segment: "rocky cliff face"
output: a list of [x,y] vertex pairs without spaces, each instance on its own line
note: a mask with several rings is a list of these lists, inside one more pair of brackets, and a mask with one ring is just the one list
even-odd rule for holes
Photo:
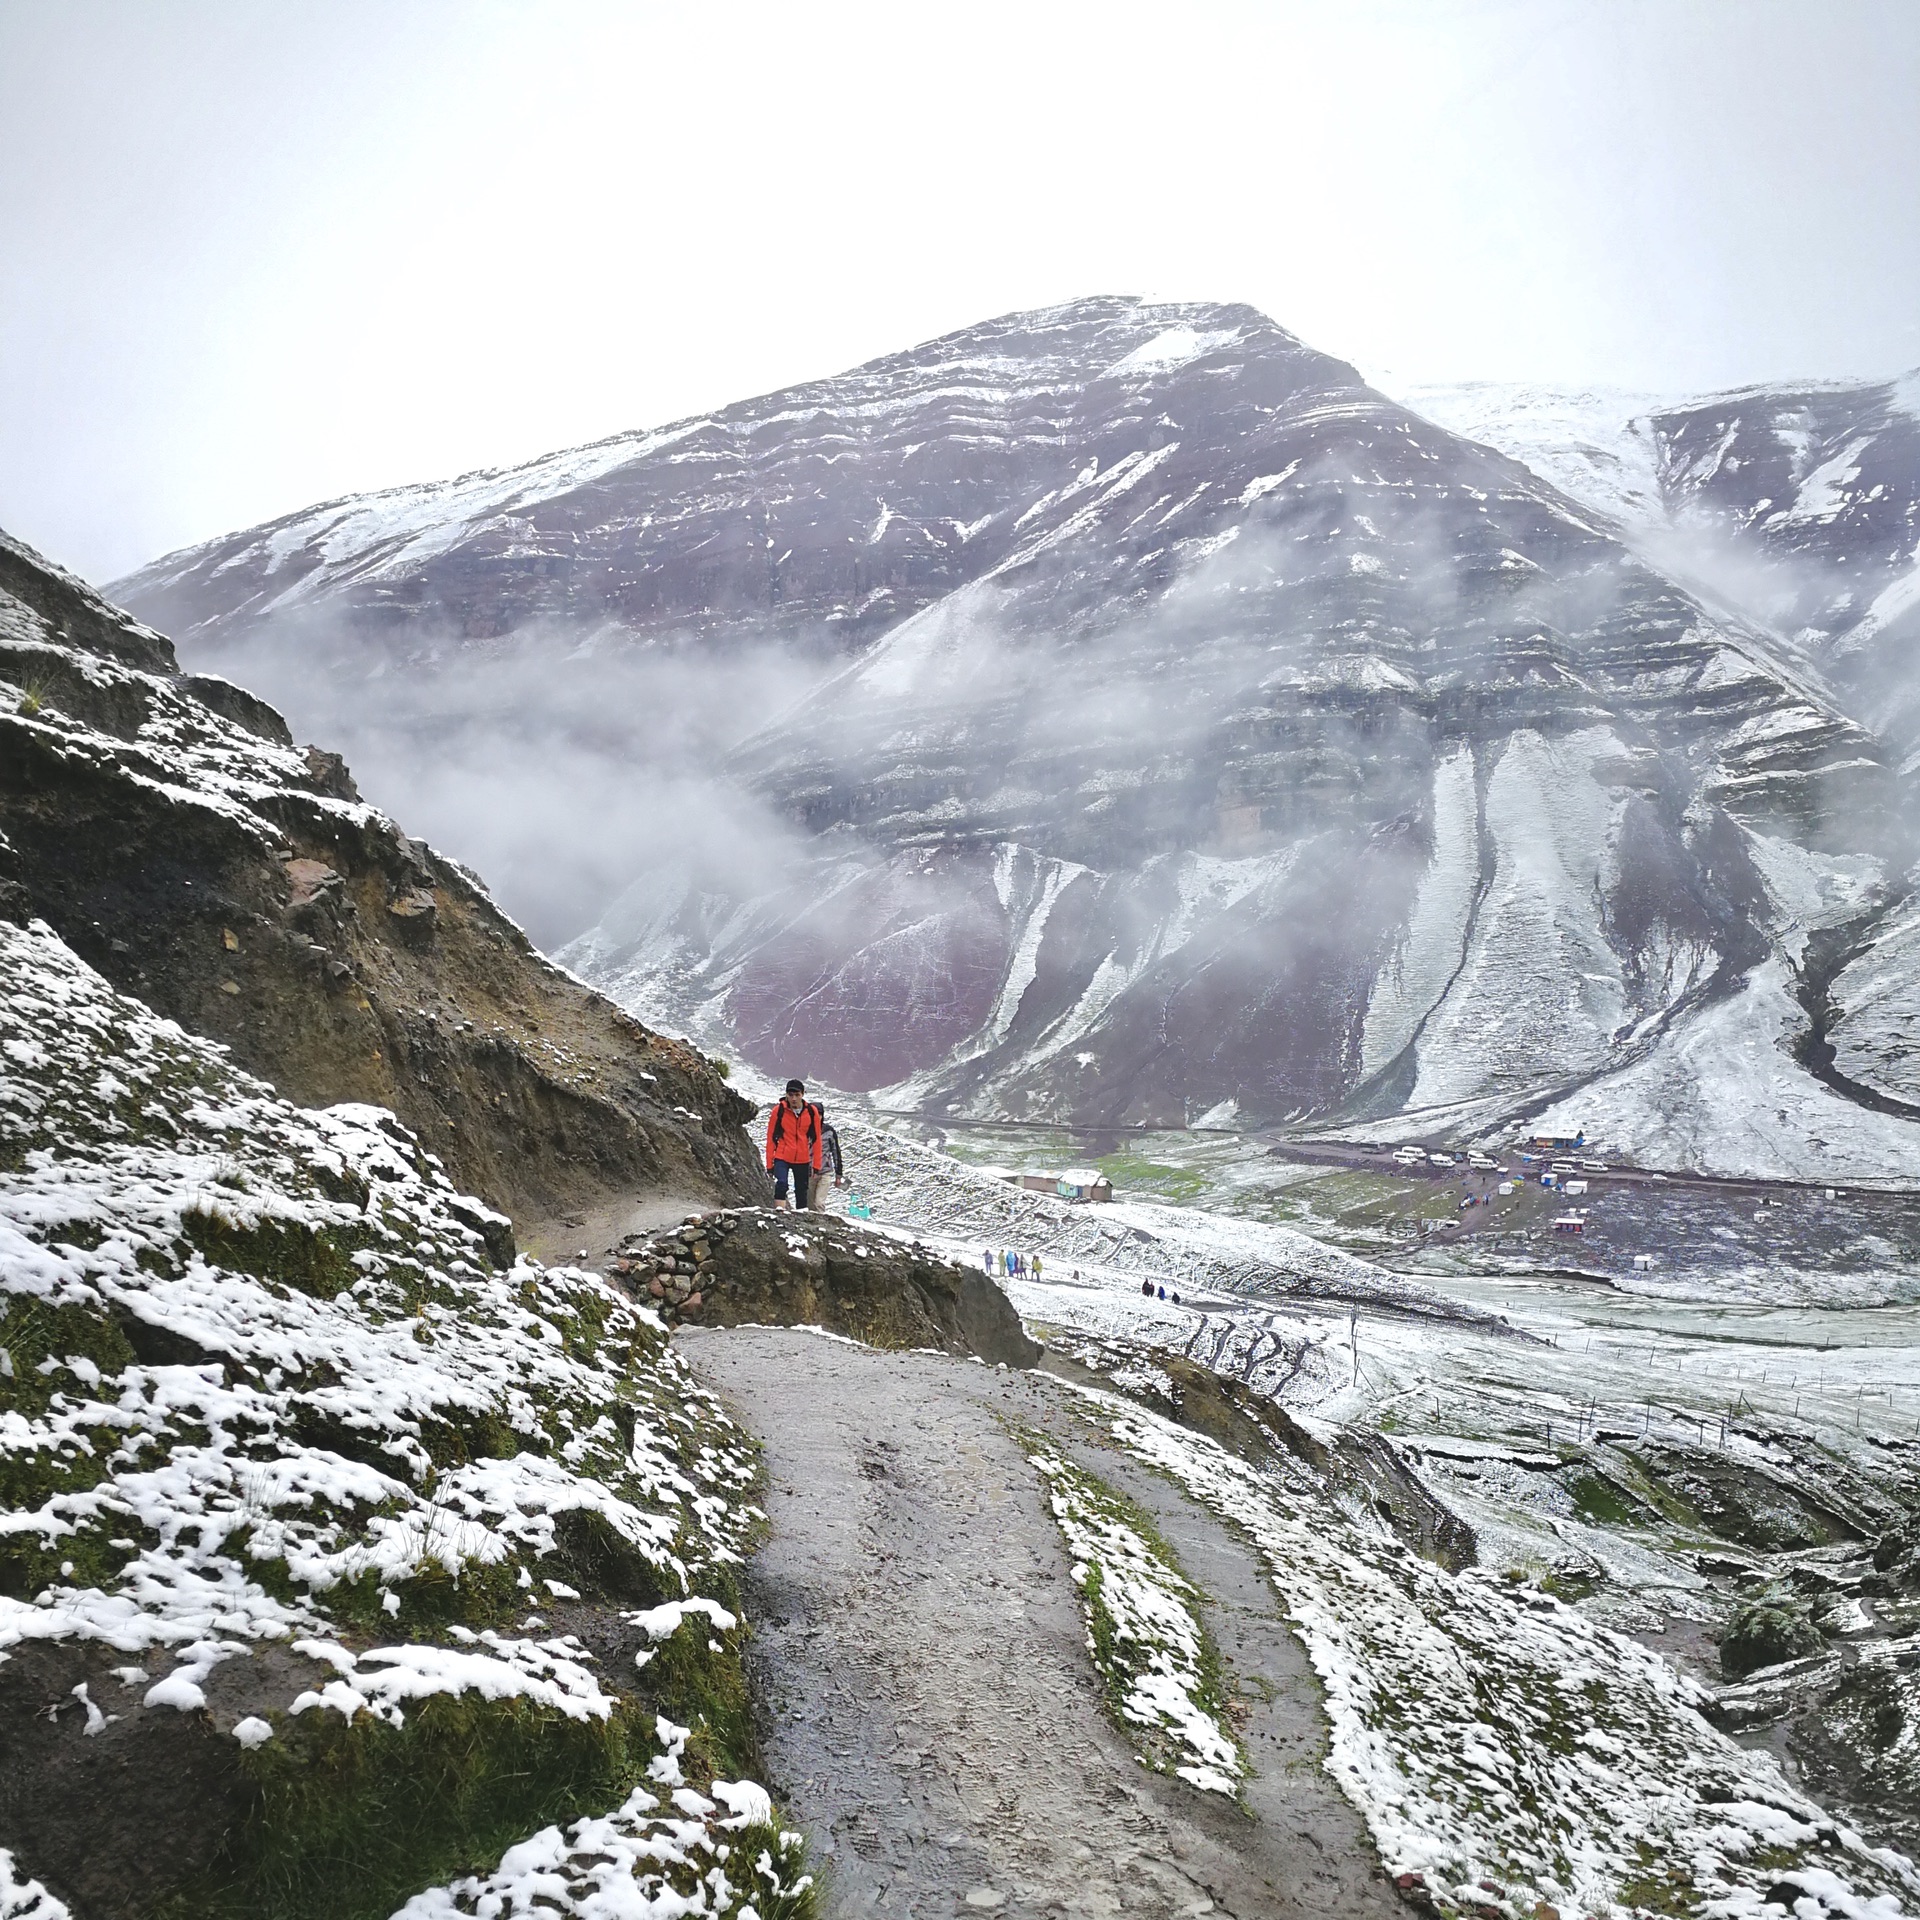
[[1682,573],[1696,574],[1715,596],[1769,629],[1825,677],[1854,716],[1911,744],[1920,713],[1904,658],[1920,620],[1920,375],[1887,380],[1766,385],[1693,399],[1478,384],[1421,390],[1412,401],[1436,420],[1524,460],[1582,501],[1610,515],[1633,543]]
[[1409,412],[1249,309],[1097,300],[998,321],[816,385],[509,473],[324,508],[157,563],[125,586],[135,606],[234,647],[325,608],[351,633],[390,632],[393,657],[523,627],[632,643],[754,636],[847,662],[731,755],[726,776],[801,836],[787,858],[753,875],[673,846],[566,958],[637,1010],[738,1047],[754,1064],[937,1110],[1149,1122],[1386,1118],[1468,1132],[1567,1100],[1643,1131],[1647,1085],[1677,1071],[1718,1088],[1660,1148],[1695,1164],[1843,1161],[1861,1177],[1908,1171],[1916,1137],[1901,1114],[1844,1097],[1805,962],[1808,942],[1880,910],[1905,862],[1897,780],[1874,727],[1851,716],[1800,643],[1689,588],[1626,541],[1618,525],[1509,458]]
[[1656,412],[1648,419],[1663,504],[1673,520],[1716,531],[1732,551],[1757,560],[1754,600],[1826,665],[1837,686],[1870,702],[1883,693],[1909,694],[1908,677],[1891,653],[1914,636],[1920,604],[1920,372],[1898,381],[1754,388]]
[[1913,1035],[1920,1030],[1920,974],[1912,958],[1916,873],[1909,865],[1920,730],[1920,683],[1910,664],[1920,629],[1920,373],[1886,381],[1779,384],[1693,399],[1484,385],[1421,390],[1414,403],[1437,420],[1522,459],[1607,517],[1634,549],[1767,633],[1804,679],[1879,739],[1897,776],[1902,831],[1882,847],[1887,859],[1818,877],[1819,900],[1776,859],[1773,888],[1791,918],[1786,960],[1800,997],[1820,1015],[1808,1049],[1831,1081],[1890,1110],[1912,1109],[1920,1094],[1911,1063]]
[[[1108,427],[1113,394],[1088,391],[1089,374],[1142,349],[1168,359],[1159,310],[1113,300],[1009,317],[851,371],[654,431],[628,434],[518,467],[339,500],[169,556],[116,584],[116,594],[187,644],[205,635],[221,642],[319,614],[329,635],[371,635],[389,656],[484,643],[542,623],[642,640],[761,631],[768,622],[853,650],[997,564],[1025,537],[1018,518],[1033,501],[1070,485],[1090,436]],[[1168,310],[1179,337],[1213,343],[1268,324],[1241,308]]]
[[110,982],[192,1031],[225,1043],[235,1061],[306,1106],[358,1101],[393,1108],[465,1186],[526,1217],[641,1186],[727,1199],[758,1191],[742,1123],[752,1110],[692,1047],[650,1032],[537,954],[476,878],[360,801],[341,760],[295,744],[279,714],[229,682],[179,673],[168,641],[0,535],[0,906],[13,921],[42,920]]

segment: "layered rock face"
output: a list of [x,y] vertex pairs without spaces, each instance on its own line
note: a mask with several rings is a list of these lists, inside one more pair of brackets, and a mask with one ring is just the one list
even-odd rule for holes
[[[506,474],[338,504],[156,563],[124,588],[139,609],[233,647],[325,607],[349,633],[390,632],[393,657],[520,629],[647,644],[689,633],[710,649],[748,634],[847,662],[731,755],[726,778],[798,837],[756,877],[671,846],[566,959],[637,1010],[738,1047],[754,1065],[937,1111],[1134,1122],[1422,1117],[1467,1132],[1569,1098],[1637,1127],[1649,1071],[1704,1046],[1737,1105],[1777,1071],[1867,1174],[1907,1166],[1912,1132],[1896,1113],[1860,1114],[1795,1060],[1822,1040],[1800,998],[1807,939],[1877,905],[1901,839],[1896,783],[1874,730],[1849,717],[1792,641],[1709,603],[1635,552],[1612,523],[1509,458],[1411,413],[1247,308],[1094,300],[993,322],[829,381]],[[1662,1149],[1703,1164],[1732,1152],[1706,1109]],[[1805,1131],[1779,1107],[1748,1159]]]
[[1898,657],[1920,602],[1920,371],[1887,381],[1764,385],[1686,401],[1627,393],[1476,384],[1416,391],[1412,402],[1437,421],[1517,457],[1614,521],[1638,548],[1709,585],[1715,596],[1771,630],[1827,677],[1860,717],[1878,724],[1905,713],[1910,678]]
[[1911,677],[1881,656],[1919,631],[1912,618],[1920,609],[1920,373],[1889,382],[1760,387],[1655,412],[1649,418],[1663,504],[1673,519],[1718,530],[1730,544],[1770,565],[1756,583],[1778,625],[1807,644],[1842,688],[1868,696],[1895,691],[1879,668],[1891,664],[1902,695]]
[[464,1184],[514,1212],[535,1216],[639,1185],[728,1199],[758,1190],[742,1122],[752,1110],[692,1047],[648,1031],[538,955],[474,877],[361,801],[337,756],[296,746],[279,714],[229,682],[179,674],[169,642],[0,535],[0,906],[13,921],[44,920],[106,979],[192,1031],[225,1043],[238,1063],[307,1106],[356,1101],[392,1107]]
[[1914,965],[1915,874],[1910,861],[1920,690],[1911,662],[1920,631],[1920,372],[1885,381],[1767,385],[1685,401],[1627,394],[1481,385],[1420,391],[1415,402],[1435,419],[1526,461],[1612,522],[1634,549],[1769,634],[1800,678],[1877,736],[1898,776],[1902,831],[1887,843],[1862,842],[1859,851],[1887,857],[1816,875],[1782,849],[1771,863],[1775,894],[1788,918],[1789,963],[1821,1029],[1810,1050],[1852,1094],[1903,1111],[1920,1101],[1912,1048],[1920,1027],[1920,969]]
[[[1023,539],[1017,518],[1034,501],[1071,483],[1090,435],[1104,430],[1113,395],[1088,392],[1088,374],[1156,341],[1161,311],[1115,300],[1009,317],[851,371],[654,431],[627,434],[515,468],[335,501],[168,556],[115,585],[118,597],[182,641],[232,639],[319,612],[330,635],[367,635],[392,656],[494,640],[543,623],[646,639],[781,630],[822,636],[849,652],[998,563]],[[1225,339],[1261,321],[1247,309],[1168,310]]]

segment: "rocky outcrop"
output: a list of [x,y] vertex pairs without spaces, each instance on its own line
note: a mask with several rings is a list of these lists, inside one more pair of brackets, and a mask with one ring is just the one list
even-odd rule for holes
[[630,1237],[616,1249],[607,1271],[671,1322],[816,1326],[882,1348],[935,1350],[1023,1367],[1033,1365],[1040,1353],[1005,1294],[979,1271],[867,1227],[826,1215],[762,1208],[694,1215],[679,1228]]
[[539,955],[471,874],[360,801],[338,756],[295,748],[280,717],[235,686],[177,674],[168,642],[0,536],[0,904],[13,920],[42,919],[111,982],[193,1031],[225,1043],[235,1060],[305,1106],[357,1101],[391,1107],[420,1134],[461,1185],[528,1217],[640,1188],[732,1198],[753,1190],[757,1171],[741,1124],[752,1111],[697,1050],[651,1031]]
[[[1705,563],[1734,578],[1726,583],[1781,632],[1797,636],[1842,689],[1863,697],[1863,710],[1887,711],[1882,696],[1898,692],[1893,704],[1911,714],[1910,675],[1897,655],[1920,626],[1920,404],[1920,371],[1894,380],[1766,385],[1652,410],[1646,420],[1665,514],[1675,525],[1718,541]],[[1726,562],[1746,560],[1744,579]]]
[[1409,396],[1430,418],[1514,456],[1608,518],[1634,546],[1773,632],[1829,679],[1855,718],[1875,724],[1917,711],[1902,657],[1920,614],[1920,369],[1895,379],[1766,384],[1688,399],[1481,383],[1421,389]]

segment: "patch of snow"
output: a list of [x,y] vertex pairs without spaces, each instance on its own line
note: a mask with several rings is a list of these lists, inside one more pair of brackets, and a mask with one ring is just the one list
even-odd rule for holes
[[38,1880],[26,1875],[7,1848],[0,1846],[0,1920],[74,1920],[71,1910],[51,1893]]
[[1772,957],[1753,970],[1738,992],[1701,1008],[1675,1025],[1649,1057],[1591,1082],[1539,1114],[1534,1123],[1542,1132],[1579,1128],[1640,1164],[1735,1176],[1901,1186],[1920,1178],[1920,1124],[1854,1104],[1824,1087],[1793,1058],[1792,1045],[1806,1030],[1806,1016],[1788,988],[1785,961]]
[[1827,995],[1836,1012],[1827,1034],[1835,1049],[1835,1066],[1847,1078],[1909,1105],[1920,1106],[1920,893],[1915,893],[1875,927],[1872,943],[1831,982]]
[[[1494,872],[1474,919],[1464,961],[1417,1040],[1418,1074],[1409,1105],[1440,1106],[1591,1069],[1604,1058],[1609,1036],[1622,1024],[1627,999],[1620,960],[1607,943],[1593,905],[1605,887],[1617,795],[1594,776],[1594,763],[1621,750],[1611,730],[1596,728],[1551,741],[1530,729],[1513,733],[1487,781],[1483,820],[1493,843]],[[1448,879],[1449,896],[1437,910],[1450,940],[1461,879]]]
[[1148,1734],[1141,1757],[1153,1765],[1167,1748],[1166,1769],[1203,1791],[1236,1797],[1249,1768],[1237,1741],[1207,1703],[1204,1638],[1195,1610],[1199,1593],[1117,1508],[1111,1496],[1084,1470],[1042,1444],[1028,1456],[1047,1480],[1049,1503],[1064,1538],[1089,1622],[1088,1647],[1104,1679],[1117,1697],[1120,1716]]
[[679,1786],[665,1800],[643,1786],[611,1813],[544,1829],[508,1850],[496,1868],[413,1896],[393,1920],[447,1920],[541,1914],[551,1920],[751,1920],[762,1907],[785,1911],[812,1883],[799,1867],[801,1836],[771,1827],[771,1802],[753,1783],[713,1782],[713,1798]]
[[1235,343],[1241,336],[1238,329],[1200,330],[1188,325],[1178,325],[1166,329],[1108,366],[1101,377],[1122,378],[1132,375],[1155,375],[1172,371],[1222,347]]
[[1277,473],[1259,476],[1248,482],[1239,497],[1239,505],[1249,506],[1284,485],[1299,469],[1301,462],[1297,459]]
[[1844,922],[1868,906],[1885,873],[1879,860],[1865,855],[1839,855],[1813,851],[1783,837],[1749,830],[1746,837],[1749,853],[1762,876],[1776,910],[1775,937],[1797,966],[1810,933]]
[[1362,1041],[1362,1074],[1369,1077],[1394,1060],[1411,1041],[1462,965],[1479,879],[1479,809],[1472,748],[1462,745],[1438,764],[1434,774],[1431,808],[1432,853],[1417,892],[1404,937],[1375,980],[1368,1005]]

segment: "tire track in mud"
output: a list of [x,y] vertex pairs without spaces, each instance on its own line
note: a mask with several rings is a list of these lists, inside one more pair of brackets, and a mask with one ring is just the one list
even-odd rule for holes
[[[1088,1920],[1118,1914],[1268,1916],[1404,1916],[1359,1818],[1318,1764],[1326,1741],[1316,1682],[1251,1551],[1169,1485],[1100,1444],[1057,1380],[926,1355],[876,1352],[790,1330],[746,1328],[682,1334],[691,1358],[765,1443],[772,1531],[748,1578],[756,1633],[752,1662],[771,1787],[810,1834],[831,1920],[983,1913]],[[1206,1620],[1250,1704],[1243,1736],[1257,1771],[1242,1808],[1145,1770],[1104,1714],[1069,1564],[1036,1475],[999,1416],[1036,1427],[1148,1508],[1210,1602]]]

